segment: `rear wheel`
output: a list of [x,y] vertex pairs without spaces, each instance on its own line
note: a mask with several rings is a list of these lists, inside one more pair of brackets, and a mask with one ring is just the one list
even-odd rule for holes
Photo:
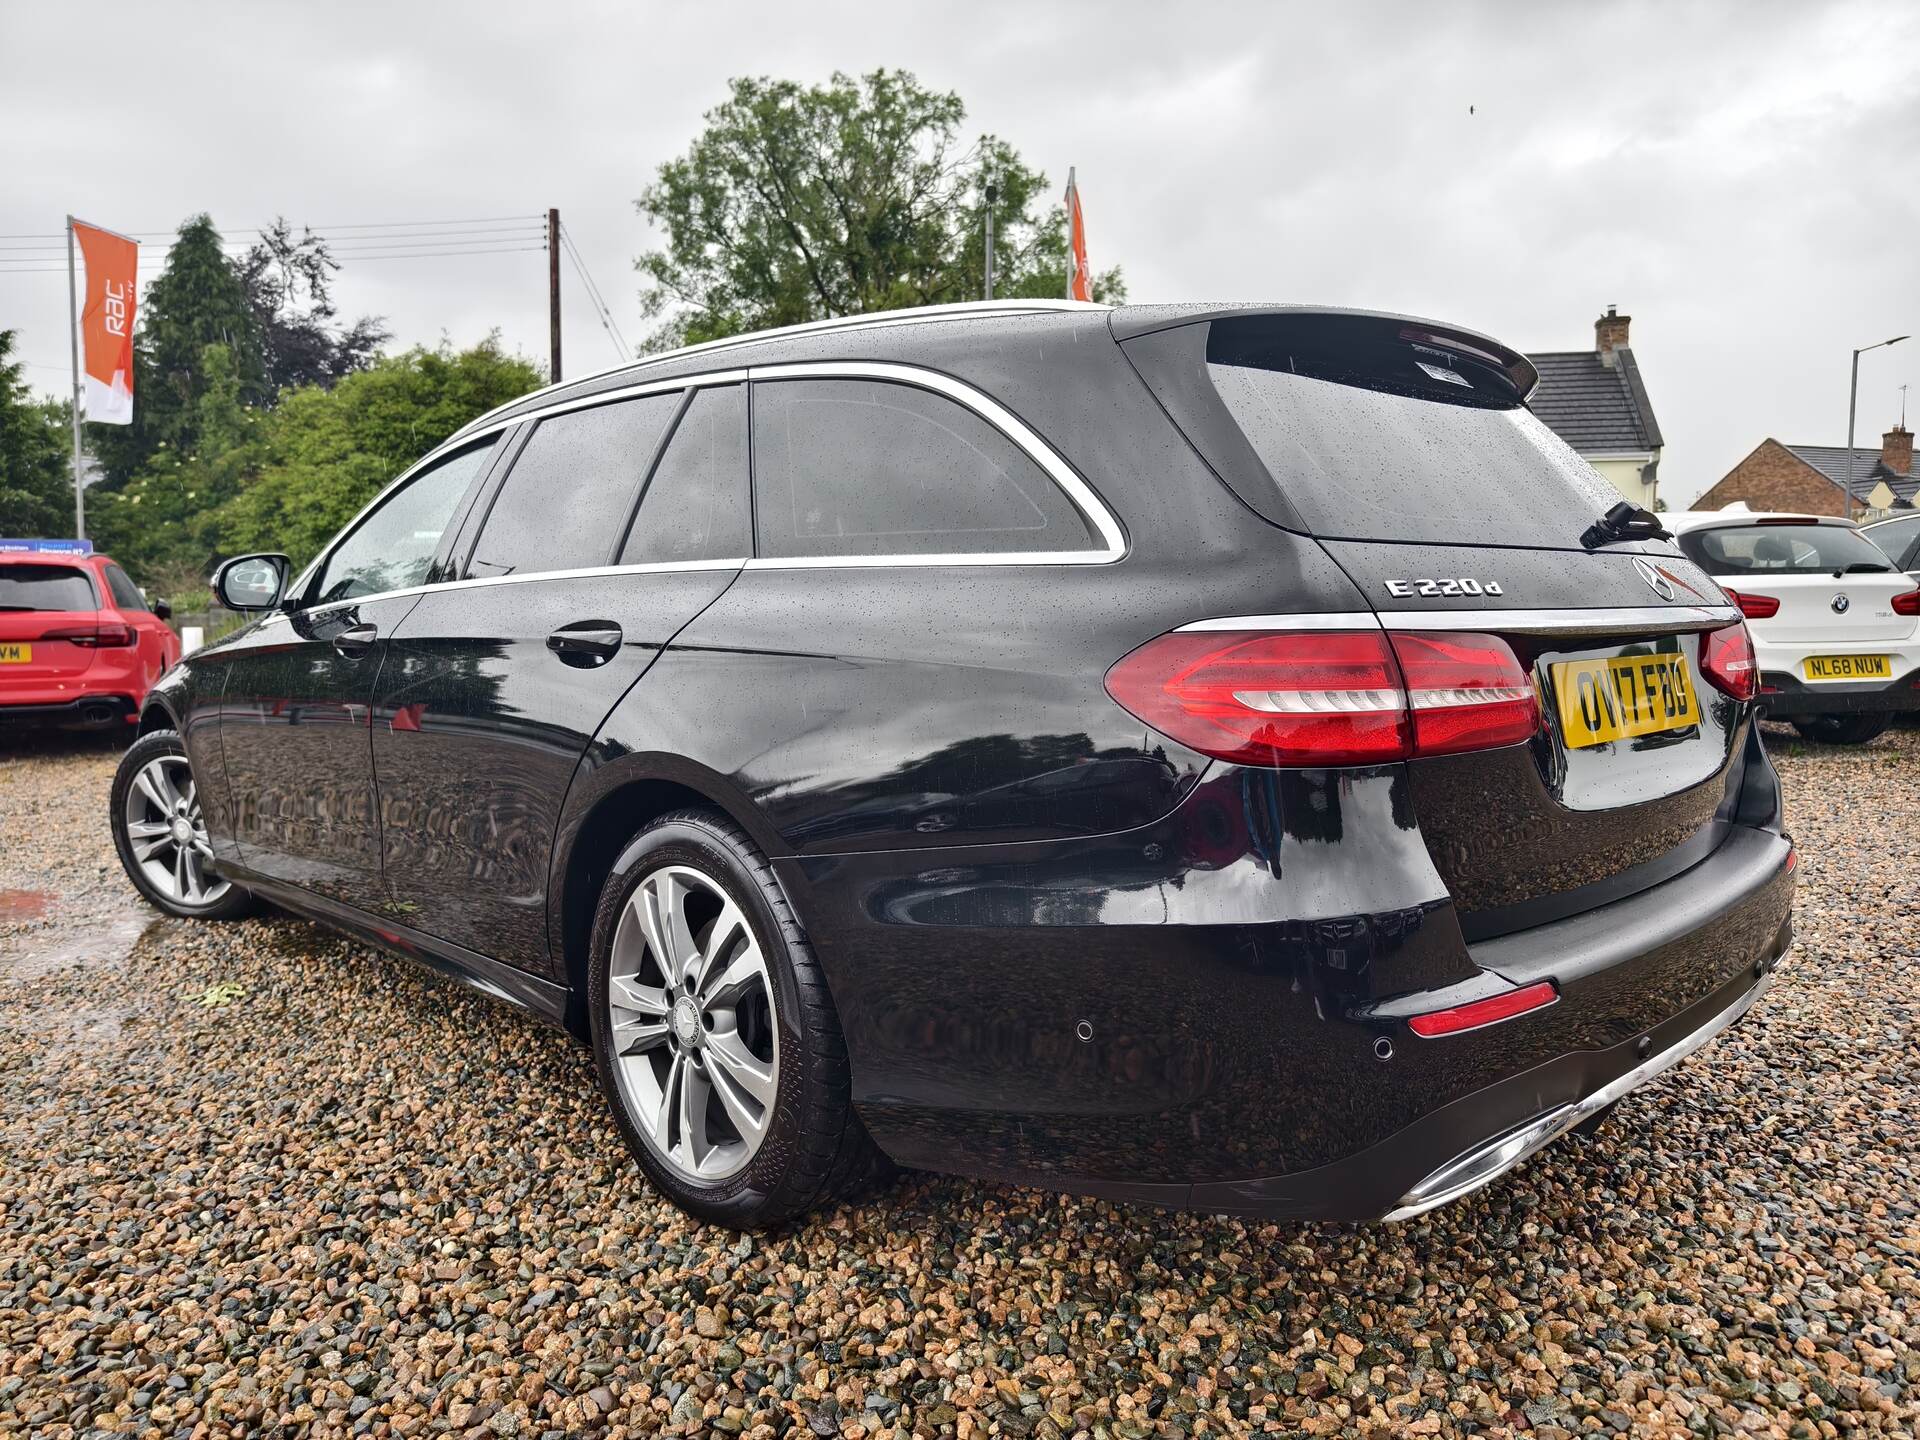
[[1891,712],[1862,712],[1850,714],[1828,715],[1793,721],[1795,728],[1806,739],[1827,744],[1846,745],[1866,743],[1882,734],[1891,724],[1894,717]]
[[246,913],[255,906],[251,894],[214,873],[213,853],[197,786],[185,748],[176,732],[159,729],[137,739],[122,756],[111,791],[110,822],[117,853],[130,880],[148,901],[176,916],[224,920]]
[[823,976],[766,860],[745,834],[719,816],[689,810],[662,818],[628,845],[603,889],[592,933],[588,996],[596,1068],[624,1139],[650,1180],[681,1208],[703,1219],[737,1228],[774,1226],[827,1201],[876,1169],[878,1155],[853,1112],[846,1046]]

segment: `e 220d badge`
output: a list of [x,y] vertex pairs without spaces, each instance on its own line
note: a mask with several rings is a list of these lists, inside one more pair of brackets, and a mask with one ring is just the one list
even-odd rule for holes
[[1499,596],[1504,593],[1500,582],[1493,580],[1482,581],[1471,577],[1444,577],[1385,581],[1388,592],[1396,597],[1427,596],[1449,597],[1460,596]]

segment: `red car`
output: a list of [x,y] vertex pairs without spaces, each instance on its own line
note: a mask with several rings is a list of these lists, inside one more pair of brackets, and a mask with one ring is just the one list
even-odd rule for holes
[[166,622],[171,613],[164,601],[150,607],[126,573],[107,556],[92,553],[88,542],[0,540],[0,724],[41,724],[72,729],[107,729],[136,725],[148,688],[181,657],[181,641]]

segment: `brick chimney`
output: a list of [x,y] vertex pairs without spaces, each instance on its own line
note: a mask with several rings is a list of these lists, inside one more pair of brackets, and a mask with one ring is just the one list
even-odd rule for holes
[[1628,347],[1630,316],[1618,315],[1614,305],[1609,305],[1605,314],[1595,322],[1596,350],[1603,364],[1611,369],[1614,364],[1613,352],[1617,349]]
[[1881,462],[1887,469],[1900,476],[1911,475],[1913,452],[1913,434],[1900,423],[1883,435]]

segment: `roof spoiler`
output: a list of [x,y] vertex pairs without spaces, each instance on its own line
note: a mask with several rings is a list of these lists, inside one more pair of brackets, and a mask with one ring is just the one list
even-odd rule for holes
[[1109,322],[1116,339],[1122,341],[1177,327],[1221,320],[1247,321],[1267,317],[1295,323],[1305,322],[1324,332],[1350,328],[1356,342],[1392,340],[1454,354],[1504,374],[1522,402],[1530,397],[1540,381],[1537,369],[1525,355],[1484,334],[1454,325],[1414,316],[1333,307],[1242,304],[1193,304],[1189,305],[1131,306],[1113,311]]

